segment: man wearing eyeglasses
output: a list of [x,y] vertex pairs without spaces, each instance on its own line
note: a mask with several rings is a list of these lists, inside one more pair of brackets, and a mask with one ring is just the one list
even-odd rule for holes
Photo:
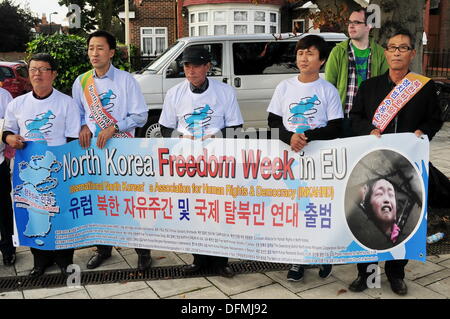
[[348,137],[353,135],[351,128],[351,123],[349,117],[349,113],[352,107],[354,98],[362,81],[372,77],[380,75],[387,71],[388,67],[383,51],[383,48],[372,40],[369,40],[369,34],[372,26],[367,24],[368,14],[365,9],[360,8],[351,12],[348,22],[348,34],[350,39],[337,44],[330,53],[325,69],[325,79],[337,87],[340,97],[344,112],[343,131],[343,137]]
[[[385,133],[399,133],[408,132],[415,133],[417,137],[427,134],[430,141],[442,126],[441,111],[438,104],[434,82],[430,79],[410,72],[409,67],[416,54],[414,47],[414,38],[408,30],[397,30],[387,41],[385,48],[385,55],[390,69],[385,74],[370,79],[362,83],[355,98],[350,115],[354,132],[358,135],[374,135],[379,137]],[[404,296],[407,292],[407,287],[403,279],[405,274],[404,269],[408,261],[404,260],[386,260],[385,269],[386,275],[394,292]],[[350,285],[349,290],[356,292],[368,289],[367,280],[371,274],[367,271],[370,263],[358,264],[358,278]]]
[[[71,97],[60,92],[53,88],[53,83],[57,76],[57,63],[53,57],[46,53],[39,53],[32,56],[29,63],[29,77],[33,90],[12,100],[6,107],[4,129],[2,136],[2,141],[15,149],[21,149],[25,147],[27,142],[32,141],[38,143],[43,143],[49,146],[58,146],[78,138],[78,134],[80,130],[80,118],[78,108]],[[45,273],[46,269],[56,263],[60,268],[62,275],[69,275],[67,268],[73,261],[74,249],[48,250],[35,248],[31,248],[34,261],[34,266],[29,275],[33,277],[38,277]],[[41,210],[30,209],[29,214],[29,220],[26,229],[44,229],[51,226],[48,222],[48,213]],[[30,230],[30,238],[38,236],[35,242],[39,246],[43,244],[39,239],[42,234],[34,235],[34,231]],[[6,180],[1,181],[5,184],[10,182]],[[67,212],[59,212],[62,216]]]

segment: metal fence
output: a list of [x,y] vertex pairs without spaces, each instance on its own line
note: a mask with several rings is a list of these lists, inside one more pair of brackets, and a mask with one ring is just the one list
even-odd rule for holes
[[425,50],[424,54],[423,62],[425,75],[432,78],[449,79],[450,81],[450,50]]

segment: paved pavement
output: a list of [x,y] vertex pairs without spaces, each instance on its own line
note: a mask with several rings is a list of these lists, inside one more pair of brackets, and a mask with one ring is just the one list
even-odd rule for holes
[[[361,293],[350,292],[347,288],[356,275],[356,266],[352,264],[334,266],[332,275],[326,279],[318,278],[318,268],[307,269],[303,282],[292,283],[286,280],[286,271],[274,271],[262,273],[240,274],[231,279],[216,276],[180,279],[157,280],[108,284],[88,285],[77,288],[66,287],[60,288],[33,289],[0,293],[0,299],[166,299],[389,299],[398,298],[421,299],[450,299],[450,254],[436,256],[428,256],[425,263],[410,261],[406,267],[406,282],[410,292],[404,297],[399,297],[392,292],[383,270],[384,263],[380,263],[382,271],[381,288],[369,289]],[[431,143],[430,159],[441,171],[450,177],[450,122],[447,122]],[[113,250],[113,255],[98,270],[124,269],[137,267],[137,256],[133,249],[118,248]],[[33,266],[33,258],[28,248],[19,246],[15,267],[0,266],[0,277],[27,275]],[[152,254],[154,267],[187,264],[193,260],[191,254],[179,254],[171,252],[153,250]],[[75,251],[74,263],[80,265],[82,271],[89,271],[84,266],[95,248],[84,248]],[[46,273],[58,273],[59,269],[53,265]]]

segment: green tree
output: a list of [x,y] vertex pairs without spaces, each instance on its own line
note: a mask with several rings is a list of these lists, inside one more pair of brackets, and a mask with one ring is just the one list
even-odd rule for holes
[[94,0],[60,0],[57,2],[61,5],[69,6],[71,4],[77,4],[81,9],[81,30],[75,31],[79,33],[83,31],[88,32],[97,29],[97,25],[99,29],[108,31],[112,31],[112,25],[113,17],[118,17],[119,11],[122,6],[123,8],[124,0],[104,0],[100,1]]
[[[88,58],[87,53],[86,38],[75,35],[62,35],[56,34],[51,36],[42,36],[28,43],[27,54],[27,60],[34,54],[42,52],[48,53],[54,57],[58,63],[58,75],[54,84],[55,88],[67,94],[71,94],[72,85],[76,78],[83,73],[91,69],[91,65]],[[113,62],[114,66],[123,70],[129,70],[129,65],[126,58],[127,54],[123,47],[119,46],[114,57]]]
[[37,18],[33,17],[29,10],[22,9],[15,5],[9,0],[5,0],[0,3],[0,52],[9,52],[13,51],[22,52],[26,49],[26,45],[30,40],[32,35],[31,30],[35,25],[37,21]]

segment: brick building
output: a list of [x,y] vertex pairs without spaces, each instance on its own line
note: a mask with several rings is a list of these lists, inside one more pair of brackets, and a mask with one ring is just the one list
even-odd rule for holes
[[292,32],[292,31],[303,32],[307,30],[312,23],[308,20],[307,16],[310,10],[315,10],[314,6],[299,6],[293,7],[285,0],[258,0],[256,4],[255,0],[133,0],[130,7],[130,42],[138,48],[142,56],[156,56],[181,37],[191,36],[232,34],[269,33]]

